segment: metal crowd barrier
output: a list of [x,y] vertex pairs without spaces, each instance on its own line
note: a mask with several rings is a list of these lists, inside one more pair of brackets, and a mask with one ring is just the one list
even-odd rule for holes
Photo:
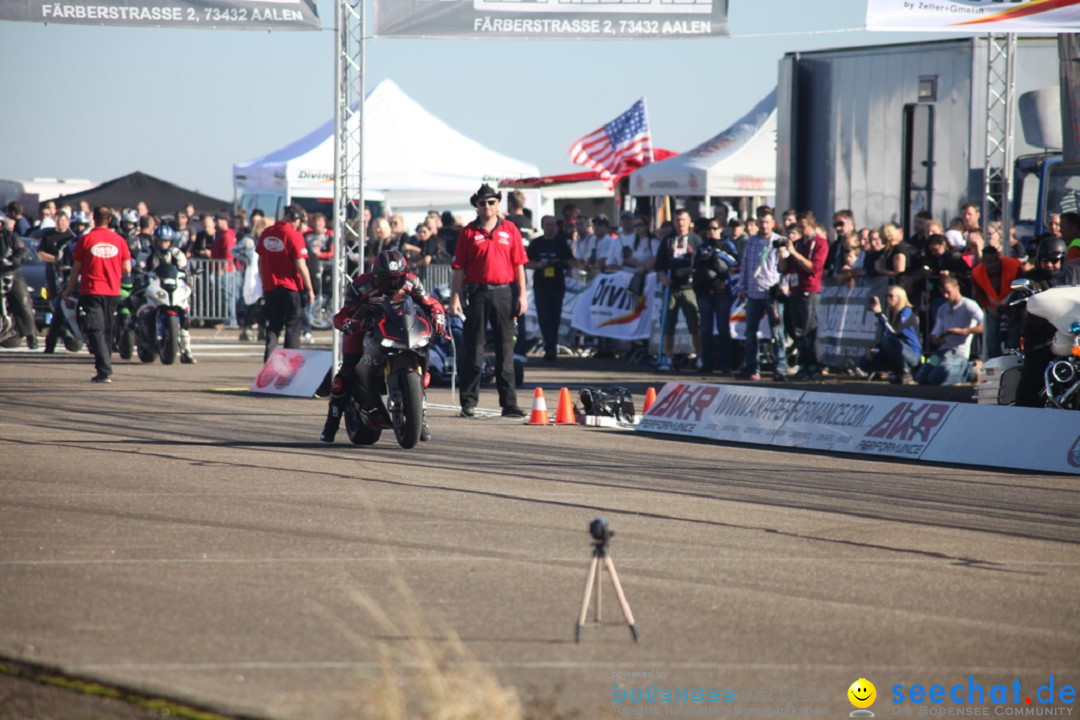
[[[226,292],[225,283],[226,277],[235,284],[240,272],[226,276],[225,269],[227,260],[223,259],[191,258],[187,272],[187,281],[192,289],[191,305],[189,315],[192,320],[222,322],[228,319],[229,314],[226,305]],[[231,298],[235,301],[237,292],[234,288]]]
[[449,285],[451,276],[451,266],[448,264],[429,264],[422,269],[421,279],[426,290],[430,292],[441,285]]

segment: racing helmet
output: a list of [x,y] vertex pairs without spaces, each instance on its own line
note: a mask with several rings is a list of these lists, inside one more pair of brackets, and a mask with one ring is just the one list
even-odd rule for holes
[[123,210],[121,217],[121,222],[130,223],[134,225],[139,223],[139,216],[137,211],[131,208]]
[[176,232],[172,227],[166,224],[162,224],[155,229],[153,236],[155,241],[174,242],[176,238]]
[[398,250],[386,250],[378,255],[372,268],[375,279],[375,288],[384,294],[393,294],[400,290],[405,284],[408,264],[404,256]]
[[1063,261],[1067,253],[1067,247],[1064,239],[1056,237],[1049,237],[1042,240],[1038,246],[1036,258],[1037,262],[1045,260],[1056,261]]
[[88,213],[81,210],[77,210],[72,213],[70,223],[72,225],[80,224],[88,226],[90,225],[90,217]]

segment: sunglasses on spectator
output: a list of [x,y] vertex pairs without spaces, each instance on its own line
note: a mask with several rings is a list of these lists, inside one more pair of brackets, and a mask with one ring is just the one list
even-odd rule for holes
[[478,204],[483,205],[492,206],[497,205],[499,201],[496,199],[488,199],[486,200],[482,200],[478,201]]
[[720,230],[722,229],[718,226],[713,226],[712,225],[708,226],[709,231],[710,230]]
[[842,222],[835,222],[834,224],[834,228],[840,228],[844,227],[844,223]]

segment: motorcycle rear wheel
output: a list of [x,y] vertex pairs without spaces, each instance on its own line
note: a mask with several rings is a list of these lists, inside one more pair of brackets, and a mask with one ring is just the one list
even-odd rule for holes
[[162,329],[160,344],[160,357],[163,364],[170,365],[174,363],[178,354],[179,336],[179,319],[174,315],[168,315]]
[[378,428],[373,429],[367,426],[360,415],[359,410],[354,400],[350,399],[346,406],[344,419],[347,435],[352,443],[358,445],[372,445],[380,439],[382,430]]
[[401,395],[399,408],[394,418],[394,426],[396,438],[401,447],[407,449],[413,448],[419,440],[423,422],[423,391],[421,377],[416,372],[408,372],[403,374],[399,380],[399,388]]

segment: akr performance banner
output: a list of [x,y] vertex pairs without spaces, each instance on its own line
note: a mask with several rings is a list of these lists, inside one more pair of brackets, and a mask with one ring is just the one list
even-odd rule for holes
[[1000,0],[868,0],[866,28],[872,31],[923,31],[927,32],[1020,33],[1047,34],[1080,32],[1080,0],[1015,0],[1005,3]]
[[318,30],[321,26],[314,0],[8,0],[3,0],[0,4],[0,20],[67,24],[146,27],[174,27],[212,29],[273,30]]
[[673,38],[716,36],[728,36],[727,0],[375,0],[375,36],[422,38],[435,37],[485,39],[505,38],[526,39],[592,39]]

